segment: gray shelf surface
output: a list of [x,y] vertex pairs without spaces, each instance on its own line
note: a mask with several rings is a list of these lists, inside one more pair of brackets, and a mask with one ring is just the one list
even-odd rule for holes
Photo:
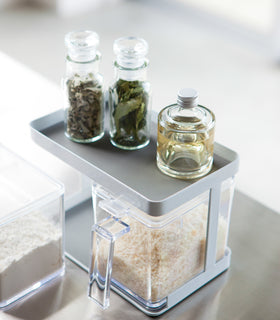
[[[234,319],[245,320],[251,319],[258,320],[279,320],[280,308],[279,300],[280,292],[280,248],[279,243],[280,215],[256,201],[237,191],[234,198],[229,237],[229,245],[232,250],[232,261],[229,270],[206,285],[166,313],[154,319],[183,320],[230,320]],[[116,319],[129,320],[151,319],[115,293],[111,291],[111,307],[104,312],[93,302],[87,298],[88,274],[67,259],[65,276],[43,288],[34,295],[17,303],[9,310],[0,313],[0,320],[7,320],[21,319],[30,320],[39,320],[87,319],[112,320]]]
[[238,167],[238,157],[236,153],[216,143],[214,151],[214,163],[213,170],[205,177],[201,179],[191,181],[187,181],[171,178],[161,173],[156,166],[156,122],[152,121],[152,136],[150,144],[143,149],[132,151],[121,150],[111,145],[108,134],[101,140],[91,144],[81,144],[70,141],[64,136],[63,109],[31,122],[31,132],[33,140],[44,148],[84,174],[96,182],[109,189],[112,193],[124,195],[128,198],[128,201],[136,203],[139,208],[152,215],[161,215],[166,213],[184,203],[204,191],[218,181],[228,177],[230,172],[235,173]]

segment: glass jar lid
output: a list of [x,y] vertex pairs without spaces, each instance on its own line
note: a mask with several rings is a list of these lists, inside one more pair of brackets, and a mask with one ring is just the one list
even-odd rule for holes
[[95,59],[97,54],[97,48],[99,44],[99,37],[97,33],[89,30],[83,31],[74,31],[66,34],[65,39],[65,45],[68,51],[68,55],[71,60],[78,62],[85,62],[90,61]]
[[117,57],[117,62],[119,66],[126,68],[138,68],[144,65],[145,61],[146,61],[145,57],[148,52],[148,43],[143,39],[135,37],[123,37],[114,41],[113,50]]

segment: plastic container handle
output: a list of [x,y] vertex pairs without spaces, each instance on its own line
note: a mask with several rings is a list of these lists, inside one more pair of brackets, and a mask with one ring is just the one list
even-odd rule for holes
[[129,232],[130,227],[122,221],[114,217],[110,216],[98,224],[95,224],[92,229],[92,245],[90,269],[89,272],[90,278],[88,296],[92,299],[103,309],[107,309],[109,306],[110,294],[110,290],[112,271],[115,241],[125,234]]

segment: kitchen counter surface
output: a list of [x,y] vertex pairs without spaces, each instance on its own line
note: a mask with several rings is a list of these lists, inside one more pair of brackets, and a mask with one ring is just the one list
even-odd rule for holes
[[[246,320],[250,319],[259,320],[280,320],[280,308],[279,300],[280,292],[280,248],[279,243],[280,215],[240,192],[236,191],[233,205],[229,238],[229,246],[232,251],[231,268],[166,313],[156,319],[213,320]],[[29,320],[56,319],[110,320],[115,319],[129,320],[150,319],[144,314],[115,293],[111,291],[111,307],[104,312],[92,301],[88,299],[87,294],[88,275],[84,271],[67,259],[65,276],[51,283],[36,293],[15,304],[11,309],[0,313],[0,320],[21,319]]]

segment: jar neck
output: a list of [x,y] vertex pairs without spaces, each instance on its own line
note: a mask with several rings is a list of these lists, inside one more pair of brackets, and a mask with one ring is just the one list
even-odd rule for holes
[[174,104],[166,107],[160,112],[159,117],[160,120],[163,125],[174,130],[174,128],[180,128],[181,131],[187,130],[188,131],[193,131],[197,130],[201,132],[205,132],[205,130],[209,130],[215,126],[215,116],[213,112],[209,109],[201,105],[193,108],[181,108],[178,104]]
[[96,56],[94,60],[81,62],[73,61],[68,55],[66,58],[66,76],[72,76],[76,74],[80,76],[84,76],[89,74],[90,72],[94,75],[98,73],[99,71],[100,55]]
[[116,80],[123,79],[121,80],[132,81],[146,81],[147,79],[147,71],[148,63],[147,61],[141,66],[137,68],[127,68],[120,66],[116,60],[114,64],[115,68],[115,76]]

